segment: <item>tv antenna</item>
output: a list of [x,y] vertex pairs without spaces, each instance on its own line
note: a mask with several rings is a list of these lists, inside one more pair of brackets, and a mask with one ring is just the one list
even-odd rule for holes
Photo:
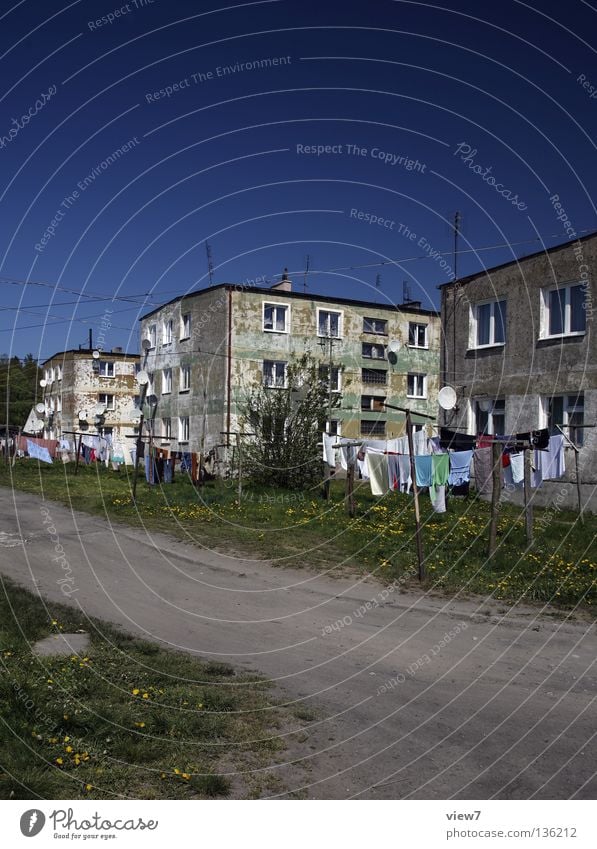
[[307,279],[310,269],[310,263],[311,259],[310,255],[306,255],[305,260],[305,269],[304,274],[303,289],[306,294],[307,288]]
[[214,274],[213,259],[212,255],[211,246],[209,242],[205,240],[205,248],[206,252],[208,273],[209,285],[212,286],[213,284]]
[[408,280],[403,280],[403,303],[408,304],[412,302],[410,287]]
[[375,282],[375,286],[377,289],[381,289],[381,279],[382,281],[381,274],[377,272]]

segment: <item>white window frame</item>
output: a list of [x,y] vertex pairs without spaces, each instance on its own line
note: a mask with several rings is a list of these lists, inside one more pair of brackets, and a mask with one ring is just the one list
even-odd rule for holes
[[186,312],[188,313],[181,314],[181,318],[180,341],[182,341],[191,338],[191,331],[192,323],[191,312]]
[[[338,419],[333,419],[326,422],[325,429],[326,433],[340,437],[342,429],[342,421]],[[333,429],[332,425],[335,425],[335,430]]]
[[155,380],[155,372],[148,372],[148,380],[146,392],[146,397],[154,394]]
[[[338,393],[342,391],[342,370],[340,366],[332,365],[332,384],[331,391]],[[320,364],[319,369],[319,377],[322,382],[328,383],[329,364]],[[333,381],[334,372],[336,375],[336,381]]]
[[[363,333],[370,335],[375,335],[388,336],[388,321],[389,320],[372,316],[363,316]],[[365,328],[365,321],[376,322],[382,322],[385,327],[384,331],[373,330],[369,330]]]
[[56,380],[62,380],[62,370],[61,366],[57,366],[56,369]]
[[[115,378],[115,365],[114,361],[102,360],[101,358],[98,362],[98,366],[99,376],[103,378],[110,379]],[[108,372],[111,371],[111,374],[105,372]]]
[[48,383],[52,383],[54,380],[54,368],[52,367],[48,369],[46,379]]
[[150,343],[150,348],[155,348],[157,344],[157,324],[153,323],[148,326],[147,331],[147,338]]
[[[504,430],[506,427],[506,397],[488,398],[481,398],[477,397],[471,399],[470,406],[469,431],[474,433],[481,432],[477,427],[477,410],[481,400],[486,401],[492,405],[490,410],[487,411],[487,430],[484,432],[488,435],[496,435],[496,431],[494,417],[503,417],[504,421]],[[497,402],[503,403],[504,407],[496,412],[494,408]],[[497,433],[497,435],[505,435]]]
[[[339,339],[343,337],[343,319],[344,313],[342,310],[338,310],[327,308],[322,308],[318,307],[316,311],[317,329],[317,336],[321,338],[335,338]],[[326,313],[336,315],[338,316],[338,336],[330,336],[329,329],[329,319],[328,322],[328,333],[320,333],[320,313]]]
[[[361,396],[360,402],[361,412],[385,412],[385,404],[387,400],[387,396],[377,396],[364,393]],[[364,399],[369,399],[369,405],[364,408]],[[376,401],[379,405],[379,409],[376,409],[375,405]]]
[[162,370],[162,378],[161,393],[162,395],[171,394],[172,390],[172,383],[173,377],[172,372],[172,368],[166,368]]
[[[508,312],[507,297],[497,297],[499,298],[486,299],[470,305],[470,318],[469,325],[470,329],[469,338],[469,349],[473,349],[477,350],[489,348],[504,347],[506,343],[507,334]],[[478,344],[478,309],[488,305],[492,307],[490,311],[489,338],[489,343]],[[505,313],[506,321],[504,327],[504,341],[495,341],[495,308],[497,304],[502,302],[506,302]]]
[[[427,390],[427,374],[416,372],[409,372],[407,375],[407,397],[415,399],[427,399],[428,395]],[[410,378],[413,378],[413,393],[409,392],[408,385]],[[422,394],[417,393],[416,390],[420,381],[422,389]]]
[[[563,398],[563,422],[556,422],[552,424],[560,424],[567,436],[571,439],[570,432],[570,427],[574,428],[576,425],[570,423],[571,416],[578,410],[582,410],[583,418],[583,425],[585,420],[586,402],[585,393],[581,391],[577,393],[571,392],[565,393],[557,392],[552,395],[546,396],[542,396],[541,400],[543,424],[546,428],[550,426],[549,415],[549,407],[550,401],[554,398]],[[569,398],[583,396],[583,402],[581,406],[570,405]],[[558,434],[560,431],[554,428],[553,433]],[[584,443],[584,439],[582,443],[578,442],[575,444],[580,445]]]
[[162,329],[162,345],[169,345],[173,342],[174,328],[174,323],[172,318],[163,320]]
[[162,420],[162,428],[163,434],[162,432],[163,441],[170,440],[172,436],[172,421],[171,417],[163,417]]
[[[263,385],[270,388],[287,388],[287,370],[288,364],[286,361],[274,360],[263,360],[262,369],[262,377]],[[272,372],[273,382],[268,382],[266,374],[266,364],[271,364],[273,367]],[[278,366],[283,366],[283,384],[276,383],[277,376],[276,372],[279,371]]]
[[61,395],[57,395],[56,398],[56,412],[62,413],[62,399]]
[[115,395],[112,393],[102,393],[104,392],[98,394],[98,403],[104,405],[107,411],[113,411],[115,408]]
[[[385,347],[383,343],[371,342],[362,342],[361,344],[362,348],[361,352],[362,354],[362,358],[373,360],[386,360],[386,351]],[[369,347],[372,349],[381,349],[381,356],[370,354],[365,353],[365,347]]]
[[180,416],[178,422],[178,443],[188,443],[190,436],[190,420],[189,416]]
[[[288,334],[290,331],[290,314],[291,308],[289,304],[283,302],[267,301],[262,302],[262,326],[263,332],[270,333]],[[266,328],[265,323],[265,312],[268,307],[275,309],[283,309],[285,312],[284,330],[279,330],[275,328]]]
[[[180,366],[179,379],[179,393],[189,392],[191,388],[191,368],[190,364],[184,364]],[[188,374],[188,384],[186,378],[186,377]]]
[[[553,286],[545,287],[541,290],[540,305],[540,339],[555,339],[565,337],[582,336],[586,334],[586,312],[585,315],[585,329],[578,331],[572,331],[569,329],[571,321],[571,289],[575,287],[583,288],[583,284],[579,282],[574,282],[561,286]],[[564,327],[561,333],[550,334],[549,330],[550,318],[550,299],[551,293],[558,290],[565,293],[564,318]]]
[[[408,328],[408,347],[424,350],[429,350],[429,324],[422,322],[409,321]],[[418,328],[424,328],[424,344],[419,346],[418,342],[410,343],[410,331],[411,327],[416,328],[415,333],[415,338],[418,337]]]

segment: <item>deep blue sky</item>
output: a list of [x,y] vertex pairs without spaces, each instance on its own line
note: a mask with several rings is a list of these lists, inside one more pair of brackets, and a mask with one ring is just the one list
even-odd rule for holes
[[[408,279],[412,297],[437,306],[437,285],[450,279],[454,258],[408,260],[425,255],[421,238],[436,252],[451,252],[450,220],[457,209],[463,216],[459,276],[566,239],[549,197],[556,192],[578,232],[597,229],[594,195],[597,115],[597,57],[593,41],[597,12],[585,1],[481,4],[468,0],[428,3],[385,0],[342,2],[291,0],[252,3],[139,0],[126,4],[97,0],[23,0],[0,11],[1,74],[0,153],[2,310],[0,352],[43,357],[86,341],[88,326],[98,335],[104,309],[114,310],[105,345],[138,350],[138,315],[178,294],[208,285],[204,241],[212,243],[216,282],[240,282],[260,277],[274,282],[287,265],[302,292],[305,255],[312,257],[307,291],[398,303]],[[477,151],[472,161],[486,169],[527,208],[520,210],[468,167],[456,150],[460,143]],[[67,210],[64,203],[86,176],[131,139],[132,149],[98,175]],[[217,67],[277,57],[290,57],[285,64],[217,77]],[[419,161],[421,168],[411,171],[373,156],[374,150]],[[318,156],[297,153],[297,145],[342,145],[342,151]],[[20,119],[52,85],[57,90],[27,124]],[[351,209],[385,218],[387,228],[350,217]],[[151,103],[147,96],[183,80],[182,90]],[[118,9],[124,10],[112,23],[92,24]],[[387,266],[330,271],[391,260]],[[48,286],[10,284],[6,279],[38,281]],[[195,82],[191,75],[210,72],[213,78]],[[348,144],[367,150],[364,156],[349,153]],[[55,232],[40,244],[53,219]]]

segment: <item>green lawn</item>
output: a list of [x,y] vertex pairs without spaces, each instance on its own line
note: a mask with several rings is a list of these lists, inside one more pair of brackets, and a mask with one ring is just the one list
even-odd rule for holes
[[[38,658],[31,652],[30,643],[51,633],[90,629],[74,609],[42,600],[4,580],[0,590],[0,799],[157,798],[189,799],[235,795],[260,796],[264,789],[276,789],[275,779],[264,779],[258,769],[273,762],[284,747],[279,732],[283,729],[281,711],[271,700],[268,681],[237,673],[227,664],[204,662],[122,634],[105,623],[93,621],[91,646],[86,656]],[[246,777],[230,779],[224,774],[244,770]]]
[[[236,486],[217,481],[197,489],[180,473],[173,485],[150,487],[140,478],[137,505],[130,503],[130,476],[100,467],[82,467],[76,477],[73,465],[47,465],[25,460],[17,462],[14,469],[0,468],[0,485],[14,486],[117,521],[164,531],[200,545],[271,559],[275,564],[308,567],[340,574],[356,570],[374,574],[386,583],[398,581],[405,586],[417,585],[412,498],[392,493],[381,499],[372,497],[367,483],[357,484],[357,516],[351,520],[344,509],[343,482],[333,482],[330,502],[322,501],[319,491],[293,492],[245,486],[239,505]],[[487,561],[489,505],[472,497],[467,500],[451,499],[447,514],[433,514],[427,495],[422,497],[427,578],[426,587],[453,594],[477,593],[510,602],[524,599],[567,608],[577,606],[593,609],[597,602],[595,542],[597,516],[587,515],[583,526],[574,512],[545,513],[535,508],[536,541],[529,547],[526,542],[523,516],[518,508],[502,505],[498,533],[499,548],[491,563]]]

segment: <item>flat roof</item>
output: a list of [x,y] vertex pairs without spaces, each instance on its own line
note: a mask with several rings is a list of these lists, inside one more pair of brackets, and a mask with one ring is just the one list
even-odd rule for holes
[[361,300],[303,293],[267,287],[245,286],[241,284],[221,283],[176,297],[147,313],[138,320],[142,321],[166,307],[172,304],[221,289],[262,295],[269,294],[273,297],[280,296],[323,303],[351,305],[374,309],[404,312],[421,315],[434,316],[439,316],[439,311],[426,309],[405,304],[397,304],[393,305]]
[[91,358],[93,351],[98,350],[100,351],[100,359],[110,357],[126,359],[140,359],[140,353],[132,353],[109,351],[102,350],[98,348],[89,349],[77,348],[56,353],[42,362],[41,365],[42,366],[54,359],[59,358],[63,358],[67,355],[72,354],[82,355]]
[[532,253],[489,268],[479,270],[479,271],[461,278],[438,285],[437,289],[442,289],[456,284],[461,285],[472,281],[482,276],[523,262],[530,259],[570,247],[577,243],[584,242],[597,236],[597,230],[584,236],[573,239]]

